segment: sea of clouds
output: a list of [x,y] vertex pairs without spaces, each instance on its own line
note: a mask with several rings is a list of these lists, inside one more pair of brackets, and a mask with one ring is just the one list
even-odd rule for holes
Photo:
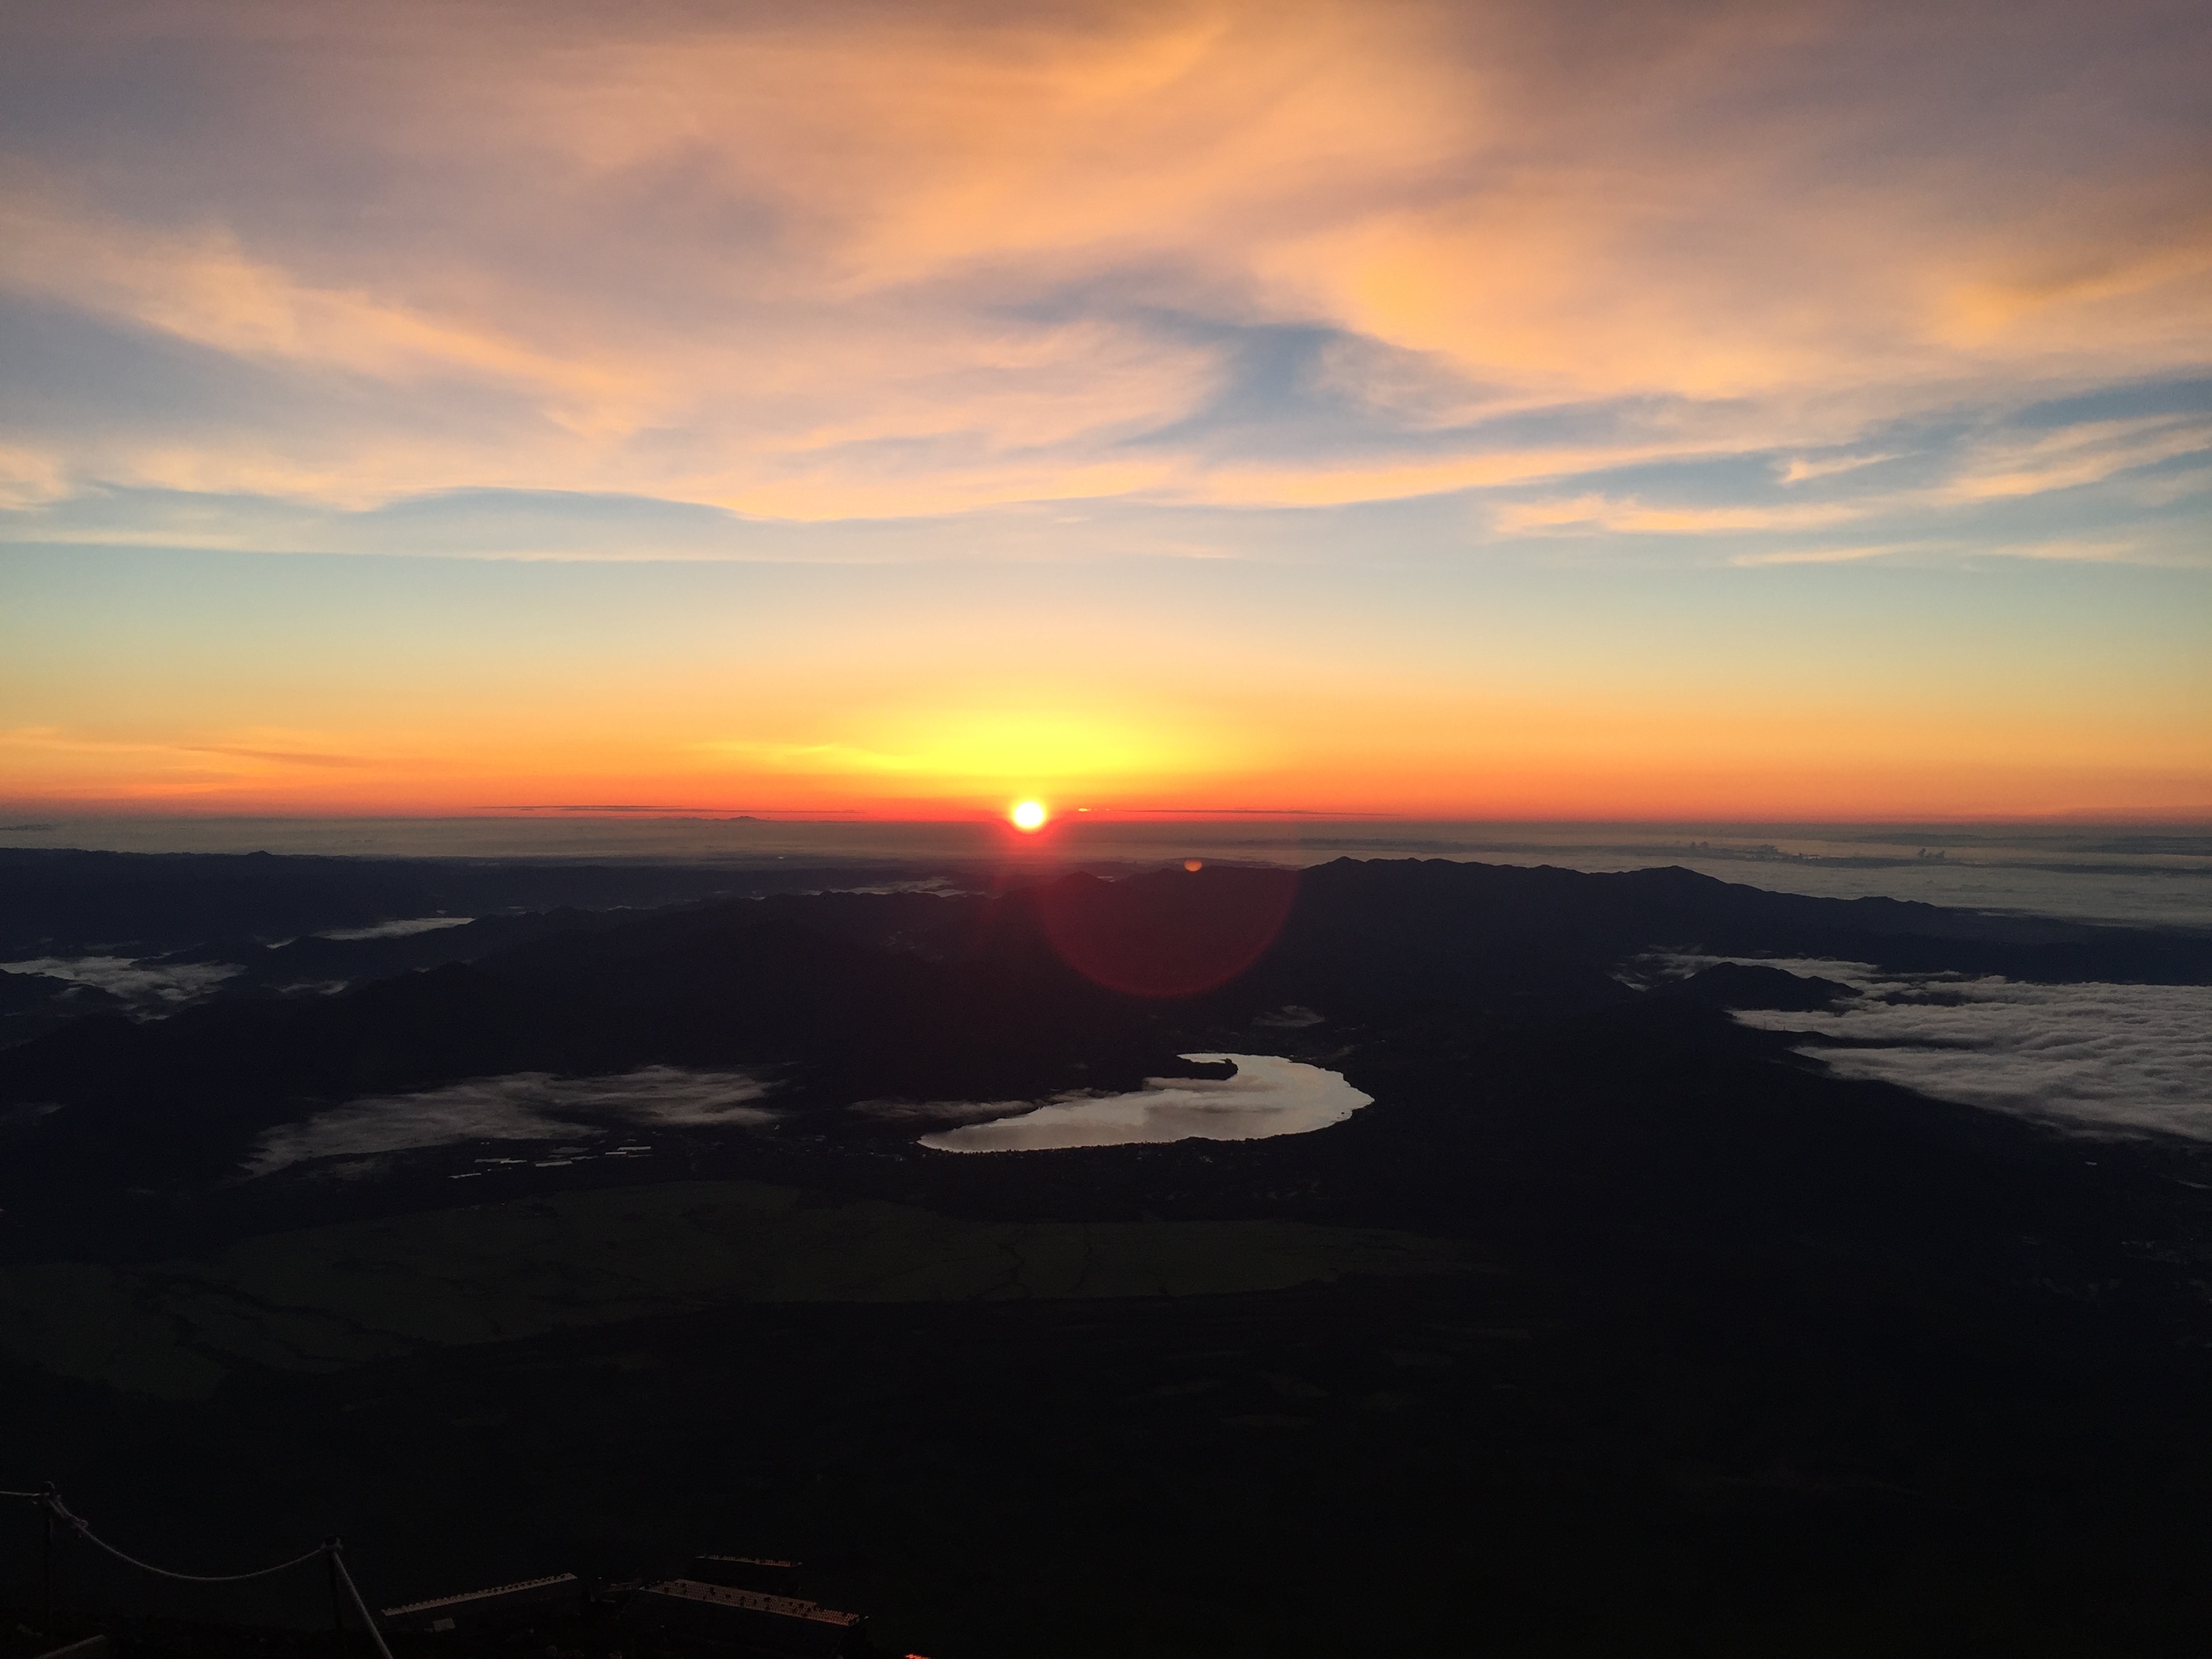
[[246,1168],[249,1176],[265,1176],[291,1166],[323,1160],[375,1158],[398,1152],[479,1141],[553,1142],[586,1139],[623,1129],[759,1125],[771,1121],[774,1114],[754,1103],[770,1086],[749,1073],[690,1071],[657,1065],[612,1076],[561,1079],[544,1073],[523,1073],[469,1080],[418,1093],[366,1097],[270,1130],[257,1139]]
[[[2102,1133],[2158,1133],[2212,1140],[2212,987],[2097,983],[2040,984],[1952,974],[1893,975],[1863,963],[1808,959],[1777,961],[1767,965],[1843,981],[1863,994],[1826,1012],[1741,1012],[1735,1018],[1763,1029],[1809,1032],[1850,1042],[1850,1047],[1808,1046],[1803,1050],[1844,1077],[1888,1081],[1932,1097]],[[1684,959],[1682,966],[1704,966],[1713,958]]]

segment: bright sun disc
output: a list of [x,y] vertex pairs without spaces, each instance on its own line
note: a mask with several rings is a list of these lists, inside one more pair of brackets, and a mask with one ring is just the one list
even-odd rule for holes
[[1025,832],[1032,832],[1041,828],[1046,821],[1047,814],[1044,805],[1034,800],[1024,800],[1015,805],[1010,814],[1011,820],[1017,828]]

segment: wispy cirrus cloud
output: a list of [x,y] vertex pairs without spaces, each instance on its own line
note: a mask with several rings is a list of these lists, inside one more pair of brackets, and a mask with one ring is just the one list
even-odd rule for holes
[[1895,451],[1875,453],[1819,457],[1794,456],[1777,465],[1777,473],[1781,482],[1788,485],[1838,475],[1897,459]]
[[1941,493],[1946,501],[1972,501],[2028,495],[2099,483],[2115,476],[2181,458],[2212,454],[2212,417],[2153,416],[2129,420],[2096,422],[2039,433],[2008,432],[1994,435],[1973,447]]
[[[1924,544],[1903,543],[1821,546],[1732,554],[1729,562],[1739,568],[1849,563],[1929,550]],[[1948,548],[1938,550],[1955,551]]]
[[57,455],[26,446],[0,445],[0,510],[32,508],[66,497],[71,492],[62,461]]
[[1595,494],[1570,499],[1538,501],[1504,507],[1496,514],[1496,526],[1502,534],[1610,532],[1639,534],[1679,535],[1827,528],[1863,515],[1865,508],[1850,504],[1726,506],[1716,505],[1654,505],[1632,499],[1615,500]]
[[[158,3],[51,15],[26,25],[14,73],[23,115],[0,187],[0,293],[9,305],[69,318],[94,362],[60,398],[0,408],[0,441],[36,447],[20,501],[94,482],[360,507],[442,489],[611,491],[797,520],[969,512],[1016,501],[1127,497],[1320,506],[1487,489],[1666,459],[1796,451],[1784,482],[1823,481],[1870,429],[2212,362],[2212,225],[2202,135],[2181,94],[2188,18],[2154,3],[2094,17],[2034,7],[2007,27],[1974,6],[1878,27],[1850,6],[1587,13],[1574,5],[410,6],[301,21],[283,7]],[[1993,455],[1954,483],[1957,502],[2096,471],[2100,442],[2139,456],[2179,438],[2083,438],[2079,452]],[[1254,344],[1285,328],[1327,343],[1286,374]],[[166,59],[159,106],[137,95],[156,39],[190,45]],[[1630,512],[1631,533],[1660,529],[1657,504]],[[154,374],[174,388],[150,415],[142,386]]]

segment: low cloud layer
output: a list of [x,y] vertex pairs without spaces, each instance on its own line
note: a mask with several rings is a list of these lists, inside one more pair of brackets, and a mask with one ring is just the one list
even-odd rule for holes
[[340,1158],[358,1158],[480,1140],[563,1141],[602,1135],[617,1127],[744,1126],[769,1122],[773,1114],[752,1103],[768,1092],[768,1085],[748,1073],[694,1072],[655,1066],[615,1076],[561,1079],[544,1073],[527,1073],[471,1080],[420,1093],[368,1097],[269,1131],[258,1139],[246,1169],[257,1177],[308,1161]]
[[1220,1054],[1190,1054],[1181,1057],[1194,1063],[1234,1062],[1237,1073],[1227,1079],[1148,1079],[1143,1091],[1125,1095],[1067,1095],[1020,1115],[921,1136],[921,1146],[957,1153],[1060,1149],[1178,1141],[1182,1139],[1243,1140],[1311,1132],[1343,1121],[1373,1100],[1334,1072],[1278,1057]]
[[195,1000],[240,970],[235,965],[216,963],[144,963],[122,957],[91,956],[69,958],[45,957],[0,963],[0,971],[49,976],[96,988],[125,1000],[156,1009]]
[[1791,960],[1772,965],[1849,982],[1864,994],[1859,1000],[1828,1013],[1742,1012],[1737,1018],[1763,1029],[1809,1031],[1869,1047],[1805,1048],[1841,1076],[1891,1082],[1932,1097],[2106,1133],[2160,1133],[2212,1140],[2212,987],[2082,984],[2045,985],[1950,975],[1886,975],[1863,963]]
[[473,921],[472,917],[441,915],[397,920],[366,927],[327,930],[316,936],[331,940],[348,941],[404,937],[465,925]]

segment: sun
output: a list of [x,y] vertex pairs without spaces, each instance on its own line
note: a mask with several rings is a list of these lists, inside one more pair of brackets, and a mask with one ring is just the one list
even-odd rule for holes
[[1048,814],[1043,804],[1032,799],[1020,801],[1012,808],[1008,817],[1016,828],[1026,833],[1034,832],[1042,828],[1047,821]]

